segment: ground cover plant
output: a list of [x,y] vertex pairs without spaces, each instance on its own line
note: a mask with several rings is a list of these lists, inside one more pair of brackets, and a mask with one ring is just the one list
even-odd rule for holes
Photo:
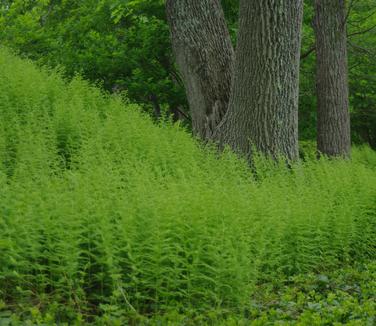
[[[336,300],[341,309],[361,309],[359,314],[338,314],[338,322],[371,323],[374,312],[374,283],[368,284],[375,272],[376,208],[376,153],[367,148],[354,148],[351,161],[316,159],[307,150],[304,160],[289,167],[261,157],[257,158],[252,169],[228,151],[218,155],[215,149],[203,146],[179,126],[166,121],[156,125],[134,105],[127,103],[125,98],[109,96],[79,78],[66,82],[55,72],[43,70],[1,48],[0,58],[0,323],[17,324],[81,324],[92,323],[113,325],[149,323],[167,324],[214,323],[236,324],[254,319],[262,323],[294,318],[307,325],[322,322],[317,318],[329,318],[330,310],[321,313],[315,302]],[[268,301],[278,288],[283,302],[294,302],[295,288],[312,286],[316,282],[318,287],[331,286],[331,279],[341,279],[338,268],[357,275],[359,287],[353,299],[345,297],[350,290],[331,288],[333,295],[316,297],[310,291],[303,292],[308,301],[287,317],[280,314],[282,308],[268,305],[255,310],[255,301]],[[347,271],[355,263],[363,268],[359,273]],[[316,310],[313,316],[305,316],[301,309]],[[303,285],[301,279],[305,273],[311,273]]]

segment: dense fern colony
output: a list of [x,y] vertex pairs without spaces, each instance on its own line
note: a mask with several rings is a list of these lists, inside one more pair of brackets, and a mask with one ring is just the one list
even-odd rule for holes
[[352,161],[307,160],[288,167],[258,157],[252,170],[228,151],[220,155],[210,148],[204,148],[180,127],[167,122],[156,125],[134,105],[126,104],[119,97],[111,97],[78,78],[68,83],[62,80],[58,73],[42,71],[29,62],[19,59],[2,48],[0,57],[0,303],[15,311],[24,305],[53,311],[55,320],[68,321],[78,317],[91,321],[91,316],[120,311],[126,315],[157,315],[172,311],[194,311],[223,310],[244,314],[254,288],[259,282],[276,281],[301,272],[323,272],[351,262],[375,259],[376,223],[376,154],[367,148],[354,150]]

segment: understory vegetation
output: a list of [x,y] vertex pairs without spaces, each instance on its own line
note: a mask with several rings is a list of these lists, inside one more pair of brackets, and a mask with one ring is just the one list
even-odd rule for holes
[[0,49],[0,239],[0,325],[42,324],[86,324],[113,325],[136,324],[184,325],[211,324],[247,324],[250,319],[257,325],[296,322],[306,325],[346,323],[353,325],[371,325],[375,314],[376,200],[376,153],[367,147],[353,148],[352,160],[316,159],[311,146],[302,147],[304,159],[290,166],[258,156],[252,168],[227,150],[220,154],[215,149],[201,144],[180,126],[166,119],[157,125],[135,105],[131,104],[122,96],[111,96],[77,77],[71,81],[64,81],[57,72],[38,69],[32,62],[16,58],[8,50]]

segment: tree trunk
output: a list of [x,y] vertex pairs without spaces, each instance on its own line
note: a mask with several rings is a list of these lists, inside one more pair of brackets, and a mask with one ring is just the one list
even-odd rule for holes
[[234,53],[221,5],[219,0],[167,0],[166,6],[167,10],[167,16],[171,31],[173,48],[177,64],[182,76],[190,108],[194,133],[203,139],[211,139],[214,129],[221,120],[227,109],[230,96],[232,71],[234,57]]
[[240,0],[240,15],[238,41],[234,71],[234,78],[229,108],[222,122],[219,126],[216,136],[222,145],[227,144],[237,152],[247,156],[251,155],[252,147],[274,158],[280,155],[292,160],[298,158],[298,85],[303,4],[303,0],[265,0],[261,1],[251,0]]
[[319,153],[325,154],[331,156],[340,156],[349,157],[351,148],[348,84],[347,50],[346,13],[345,0],[315,0],[315,24],[317,63],[317,97],[318,105],[317,116],[318,120],[317,125],[317,144]]

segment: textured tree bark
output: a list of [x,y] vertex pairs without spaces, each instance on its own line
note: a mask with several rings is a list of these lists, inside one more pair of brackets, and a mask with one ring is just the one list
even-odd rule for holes
[[188,99],[192,120],[192,125],[194,133],[203,139],[207,140],[212,138],[213,132],[227,110],[230,95],[234,53],[221,5],[219,0],[167,0],[166,6],[167,10],[167,16],[171,31],[173,48],[177,64],[182,76]]
[[222,145],[227,144],[235,151],[247,156],[251,155],[252,147],[274,158],[280,155],[292,160],[298,158],[298,85],[303,4],[303,0],[240,0],[240,16],[237,48],[234,71],[234,77],[229,108],[216,133],[216,137]]
[[317,70],[316,74],[318,107],[317,110],[317,144],[319,153],[325,154],[329,156],[340,156],[349,157],[351,148],[349,103],[348,86],[347,50],[346,13],[345,0],[315,0],[315,17],[314,26],[316,38],[317,60]]

